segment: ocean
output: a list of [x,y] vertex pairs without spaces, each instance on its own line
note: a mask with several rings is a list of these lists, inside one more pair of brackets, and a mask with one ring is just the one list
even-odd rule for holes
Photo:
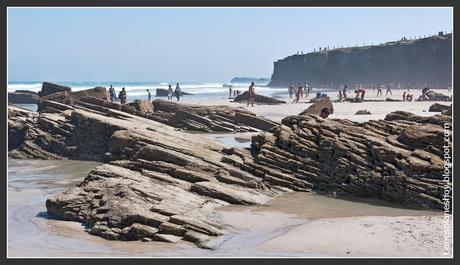
[[[174,90],[177,82],[112,82],[108,81],[96,82],[77,81],[67,82],[55,82],[51,81],[51,82],[71,87],[73,92],[101,86],[108,88],[112,85],[118,94],[122,87],[125,87],[128,95],[128,100],[132,101],[136,99],[147,99],[147,94],[146,89],[150,90],[154,99],[156,89],[159,88],[167,89],[169,84],[171,84]],[[227,84],[231,84],[233,89],[240,90],[242,93],[248,89],[249,83],[208,82],[207,82],[179,82],[181,88],[183,92],[187,92],[194,95],[187,96],[187,101],[201,100],[227,99],[229,95],[229,88],[222,85]],[[41,90],[42,85],[42,81],[10,81],[7,86],[8,92],[13,92],[17,90],[28,90],[37,92]],[[276,95],[280,92],[285,92],[287,88],[271,88],[267,87],[267,83],[256,84],[256,93],[264,95],[277,97]]]

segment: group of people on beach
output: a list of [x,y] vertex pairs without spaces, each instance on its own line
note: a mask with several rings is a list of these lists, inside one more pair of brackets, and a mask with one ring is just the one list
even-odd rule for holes
[[176,83],[176,88],[175,86],[174,92],[171,85],[168,85],[168,95],[167,93],[168,100],[173,100],[173,94],[174,94],[178,102],[180,99],[182,91],[180,87],[179,83]]
[[302,86],[299,82],[297,85],[293,85],[292,83],[288,86],[289,98],[292,98],[294,94],[295,96],[295,98],[292,103],[299,103],[300,98],[303,98],[305,94],[306,99],[307,98],[309,98],[310,93],[312,90],[312,85],[305,82],[306,83]]
[[236,90],[232,88],[234,87],[231,85],[229,85],[229,99],[235,98],[240,95],[240,90]]
[[121,104],[126,104],[127,100],[127,95],[125,87],[122,87],[122,89],[119,93],[118,96],[116,95],[115,88],[111,85],[110,84],[109,93],[109,97],[111,102],[113,102],[118,99],[118,101],[119,99]]
[[[117,97],[115,89],[112,84],[108,90],[109,94],[110,102],[114,102],[119,99],[121,104],[126,104],[127,102],[127,95],[126,88],[122,87],[121,91],[117,94],[119,95]],[[171,85],[169,85],[168,90],[168,95],[167,93],[168,100],[173,100],[173,94],[176,98],[178,102],[179,101],[181,96],[181,89],[179,83],[176,83],[176,86],[174,90],[173,89]],[[149,89],[146,89],[148,101],[151,102],[152,100],[152,95]]]

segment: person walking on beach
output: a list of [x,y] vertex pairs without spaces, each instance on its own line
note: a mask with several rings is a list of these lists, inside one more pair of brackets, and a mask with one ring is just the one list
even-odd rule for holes
[[248,89],[248,103],[247,105],[248,107],[250,103],[252,107],[254,107],[255,93],[255,89],[254,85],[255,86],[254,82],[251,82],[251,84]]
[[377,91],[377,97],[382,96],[383,92],[383,88],[382,84],[379,84]]
[[404,103],[405,100],[406,102],[406,92],[407,94],[406,90],[403,94],[402,98]]
[[451,94],[452,88],[452,87],[450,83],[449,82],[447,90],[449,94],[450,92]]
[[122,87],[122,89],[119,94],[118,97],[120,100],[121,104],[126,104],[127,100],[127,94],[125,88],[126,87]]
[[389,92],[391,96],[392,94],[391,86],[388,84],[387,86],[386,95],[385,96],[389,95],[388,94]]
[[292,98],[293,94],[293,84],[291,83],[288,88],[289,96],[289,98]]
[[115,90],[111,84],[109,90],[110,101],[113,102],[114,102],[115,98]]
[[148,88],[147,90],[146,88],[146,91],[148,95],[148,101],[151,102],[151,93]]
[[303,98],[304,94],[304,90],[300,83],[298,84],[299,88],[300,97]]
[[178,102],[180,99],[181,93],[181,89],[178,82],[177,84],[176,82],[175,95],[177,99]]
[[168,95],[167,93],[168,99],[168,100],[172,100],[173,98],[173,90],[171,85],[169,83],[168,91]]
[[298,103],[300,98],[300,95],[302,88],[303,87],[299,86],[295,94],[296,98],[294,99],[293,103]]

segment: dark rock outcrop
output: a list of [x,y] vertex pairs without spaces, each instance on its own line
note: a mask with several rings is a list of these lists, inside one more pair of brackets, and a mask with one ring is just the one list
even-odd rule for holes
[[275,62],[273,72],[269,86],[274,87],[286,87],[291,83],[302,83],[307,81],[316,85],[327,85],[336,84],[337,88],[341,84],[379,83],[398,82],[415,84],[420,83],[426,83],[431,87],[437,87],[446,88],[451,81],[452,75],[452,34],[437,36],[415,40],[406,40],[395,42],[390,42],[380,45],[324,50],[301,55],[293,55]]
[[431,101],[450,101],[451,99],[450,97],[441,93],[439,93],[434,91],[430,91],[426,93],[426,97]]
[[[281,104],[286,103],[285,101],[269,97],[257,94],[255,94],[254,98],[254,102],[258,104]],[[249,93],[250,92],[246,91],[239,95],[240,96],[235,97],[233,101],[235,102],[248,101],[249,99]]]
[[38,93],[39,97],[43,97],[49,95],[60,92],[66,92],[64,91],[70,92],[71,90],[71,88],[70,87],[57,84],[48,82],[43,82],[41,91]]
[[[157,88],[156,91],[156,97],[167,97],[168,95],[168,91],[167,89]],[[193,94],[186,92],[181,91],[181,96],[188,95],[193,95]],[[173,97],[174,95],[174,90],[173,92]]]
[[38,97],[39,99],[38,93],[32,91],[22,90],[17,90],[14,92],[8,92],[8,101],[9,103],[18,104],[36,104],[38,101]]
[[357,115],[371,115],[371,112],[367,110],[359,110],[354,114]]
[[437,103],[434,103],[434,104],[430,106],[429,111],[430,112],[442,112],[442,113],[446,112],[452,108],[452,106],[449,106]]
[[300,115],[305,115],[309,114],[314,115],[320,115],[323,110],[326,109],[330,110],[332,114],[333,110],[333,106],[331,101],[329,97],[325,97],[315,101],[311,106],[300,113]]
[[82,104],[82,98],[86,98],[91,97],[100,99],[104,101],[108,101],[108,95],[106,87],[95,87],[95,88],[79,91],[74,92],[70,91],[66,91],[58,92],[44,96],[41,96],[38,102],[38,111],[44,111],[44,106],[48,106],[50,104],[43,104],[43,102],[55,102],[64,104],[72,106],[76,104]]

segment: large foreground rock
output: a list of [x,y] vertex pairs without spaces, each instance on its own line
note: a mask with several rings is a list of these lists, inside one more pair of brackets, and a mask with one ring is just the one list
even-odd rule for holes
[[[255,94],[254,101],[255,103],[260,104],[281,104],[286,103],[285,101],[257,94]],[[249,99],[249,93],[247,90],[240,95],[236,97],[235,96],[234,102],[248,101]]]
[[[443,164],[444,124],[452,121],[450,116],[442,115],[423,117],[404,112],[393,112],[383,120],[358,123],[347,120],[323,119],[316,115],[288,116],[270,131],[252,137],[252,151],[240,148],[228,148],[201,135],[184,133],[157,121],[105,106],[120,105],[89,97],[82,97],[80,103],[72,106],[52,101],[43,101],[52,112],[37,113],[8,105],[9,156],[14,158],[77,159],[100,161],[105,163],[93,169],[80,184],[46,201],[47,212],[52,217],[84,223],[90,233],[112,240],[175,241],[179,239],[193,242],[199,246],[206,247],[206,241],[226,232],[214,208],[231,204],[260,204],[286,191],[303,191],[320,190],[341,196],[348,195],[376,198],[413,206],[443,209],[442,196],[444,184],[450,186],[451,182],[444,183],[442,178]],[[204,111],[197,106],[191,106],[191,110]],[[88,102],[104,102],[99,105]],[[165,109],[175,107],[166,104]],[[198,112],[197,117],[205,118]]]
[[361,123],[336,119],[323,119],[318,116],[305,115],[289,116],[282,120],[282,125],[273,129],[274,133],[267,133],[253,137],[253,147],[258,150],[254,161],[269,168],[268,172],[282,172],[298,179],[304,180],[312,184],[314,189],[331,192],[337,195],[349,195],[376,198],[411,205],[442,209],[443,205],[442,196],[445,185],[450,186],[451,182],[443,183],[444,131],[444,124],[451,122],[451,117],[444,115],[437,115],[429,117],[422,117],[405,112],[398,111],[387,115],[386,119]]

